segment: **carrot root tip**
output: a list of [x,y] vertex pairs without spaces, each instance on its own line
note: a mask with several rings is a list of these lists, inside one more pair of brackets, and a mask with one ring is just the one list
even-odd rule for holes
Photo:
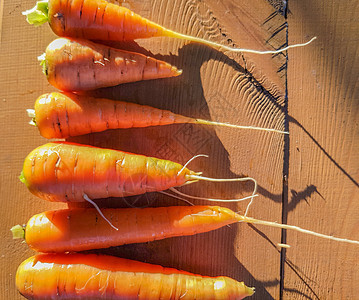
[[17,225],[13,226],[10,230],[12,232],[13,238],[14,239],[24,239],[25,237],[25,230],[23,226],[19,225]]
[[28,23],[36,26],[39,26],[48,21],[48,0],[42,0],[37,2],[35,6],[31,9],[30,9],[23,12],[21,13],[26,16],[26,19]]

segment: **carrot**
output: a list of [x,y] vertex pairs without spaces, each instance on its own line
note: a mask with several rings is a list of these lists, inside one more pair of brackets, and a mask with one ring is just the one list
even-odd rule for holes
[[172,162],[113,150],[73,144],[74,143],[49,143],[37,148],[30,153],[25,160],[21,178],[33,194],[51,201],[84,201],[83,196],[85,194],[92,199],[108,197],[120,197],[141,194],[147,192],[167,189],[172,186],[181,185],[187,181],[186,176],[193,176],[197,174],[185,168],[179,177],[177,174],[183,166]]
[[254,294],[254,288],[246,287],[244,283],[225,276],[213,277],[203,276],[171,268],[165,268],[161,266],[106,255],[84,254],[38,254],[27,259],[19,266],[16,275],[16,285],[19,292],[28,299],[140,299],[152,300],[157,299],[241,299]]
[[182,71],[167,63],[141,54],[117,49],[83,40],[74,40],[63,38],[58,38],[49,44],[44,54],[39,57],[43,66],[43,70],[49,82],[55,87],[61,90],[68,91],[76,91],[91,90],[103,87],[113,86],[124,83],[145,80],[171,77],[180,75]]
[[[66,201],[82,202],[88,199],[94,199],[110,197],[122,197],[142,194],[148,192],[162,191],[170,188],[203,180],[210,181],[239,181],[250,180],[254,181],[256,190],[256,181],[251,178],[215,179],[201,176],[201,173],[195,172],[177,163],[171,161],[109,149],[105,149],[65,142],[55,142],[46,144],[35,149],[26,157],[20,179],[34,195],[52,201]],[[237,200],[222,200],[224,201],[239,201]],[[250,198],[254,198],[254,194]]]
[[40,96],[35,103],[34,110],[29,109],[28,114],[33,120],[29,123],[37,126],[42,136],[49,139],[54,138],[66,138],[90,133],[103,131],[109,129],[144,127],[183,123],[189,123],[207,125],[225,126],[235,128],[244,128],[277,132],[282,133],[289,133],[287,132],[274,129],[235,125],[186,117],[171,112],[133,103],[96,98],[68,93],[51,92]]
[[[244,222],[264,225],[294,230],[319,237],[344,242],[359,244],[359,242],[340,238],[330,237],[289,225],[263,221],[240,215],[225,207],[213,206],[173,206],[171,207],[144,208],[102,209],[100,214],[96,209],[86,208],[77,208],[49,211],[32,216],[24,227],[17,225],[12,228],[14,238],[25,238],[26,243],[34,250],[41,252],[71,252],[105,248],[127,244],[148,242],[178,236],[187,236],[211,231],[227,225],[239,222]],[[111,225],[118,230],[112,230],[106,220],[110,220]],[[288,245],[278,244],[282,247],[288,247]]]
[[25,228],[15,236],[24,237],[27,244],[34,250],[41,252],[70,252],[112,247],[127,244],[148,242],[161,239],[178,236],[186,236],[211,231],[232,223],[238,222],[239,216],[227,208],[215,206],[174,206],[170,207],[144,208],[101,209],[103,215],[119,230],[111,230],[105,219],[101,217],[96,209],[88,208],[77,208],[49,211],[38,214],[29,219]]
[[285,51],[290,48],[307,45],[315,38],[304,44],[293,45],[279,50],[269,51],[260,51],[237,48],[234,48],[196,37],[183,34],[173,31],[142,17],[128,9],[108,2],[105,0],[43,0],[37,2],[34,8],[22,13],[27,16],[27,20],[30,24],[39,25],[48,22],[51,28],[57,36],[91,39],[89,40],[121,41],[163,36],[182,39],[200,43],[212,47],[230,51],[241,52],[247,52],[259,54],[271,54]]

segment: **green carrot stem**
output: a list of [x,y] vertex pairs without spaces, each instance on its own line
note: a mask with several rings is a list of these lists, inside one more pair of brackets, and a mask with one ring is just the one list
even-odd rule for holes
[[46,22],[48,22],[48,0],[42,0],[37,2],[35,6],[31,9],[22,12],[23,15],[25,15],[28,23],[37,26],[39,26]]
[[23,172],[24,171],[22,171],[19,177],[19,179],[21,182],[26,184],[26,180],[24,175]]
[[25,230],[23,226],[19,225],[16,225],[14,226],[10,229],[13,235],[13,239],[24,239],[25,237]]
[[38,55],[38,59],[37,57],[38,61],[40,61],[40,66],[42,66],[42,70],[45,75],[47,76],[47,72],[46,59],[46,53],[41,54],[39,57]]

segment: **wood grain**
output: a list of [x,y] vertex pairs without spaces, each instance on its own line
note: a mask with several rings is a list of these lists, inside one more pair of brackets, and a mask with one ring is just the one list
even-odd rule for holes
[[[289,53],[288,77],[290,137],[289,180],[289,202],[285,207],[289,223],[319,232],[358,240],[359,210],[358,201],[359,159],[358,120],[359,104],[358,83],[359,61],[357,57],[359,34],[359,25],[356,19],[359,4],[355,1],[302,1],[290,3],[289,28],[289,42],[293,43],[302,37],[318,36],[318,40],[310,46]],[[294,247],[286,252],[283,299],[356,299],[359,279],[358,256],[358,247],[319,239],[299,234],[287,232],[287,242]]]
[[[116,43],[118,47],[135,50],[167,61],[183,69],[183,74],[176,78],[129,84],[97,91],[95,95],[147,104],[185,115],[238,124],[284,129],[285,119],[285,55],[261,56],[225,53],[200,45],[167,38],[156,38],[126,44]],[[35,147],[47,141],[38,135],[37,129],[28,125],[25,109],[32,107],[35,100],[40,94],[53,90],[46,81],[36,60],[54,36],[47,25],[35,28],[27,24],[20,12],[34,5],[32,1],[4,1],[2,20],[1,62],[2,86],[0,92],[2,140],[6,141],[1,149],[1,196],[3,205],[1,233],[5,238],[0,242],[4,253],[0,260],[1,280],[4,288],[0,293],[2,299],[21,299],[14,286],[14,276],[19,263],[33,253],[25,245],[10,239],[9,228],[13,225],[26,222],[34,213],[63,206],[55,203],[48,203],[33,197],[17,179],[25,156]],[[160,128],[115,130],[73,138],[73,141],[161,157],[184,163],[195,154],[203,153],[209,155],[209,159],[197,159],[191,165],[191,169],[203,171],[206,176],[226,178],[247,175],[255,178],[259,184],[259,195],[249,212],[251,216],[268,220],[281,221],[282,184],[284,139],[282,135],[269,133],[189,125],[177,125]],[[243,224],[239,224],[209,233],[186,238],[175,238],[151,243],[105,249],[104,253],[160,264],[206,275],[226,275],[256,287],[256,295],[251,299],[278,299],[280,278],[280,253],[276,246],[281,239],[281,232],[275,229],[254,227]],[[141,15],[172,29],[227,44],[256,49],[271,49],[281,47],[286,41],[286,22],[271,3],[263,0],[246,1],[152,0],[135,0],[124,3]],[[181,189],[189,194],[225,198],[240,197],[251,193],[253,184],[213,184],[197,183]],[[182,203],[158,194],[150,194],[126,200],[137,205],[166,205]],[[108,199],[97,202],[102,206],[122,207],[126,204],[120,199]],[[246,203],[237,205],[226,205],[232,209],[244,211]]]

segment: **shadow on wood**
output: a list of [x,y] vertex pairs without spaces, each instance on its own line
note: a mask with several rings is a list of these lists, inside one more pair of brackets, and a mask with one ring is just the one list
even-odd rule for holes
[[300,122],[291,116],[288,116],[289,122],[290,122],[296,125],[301,128],[304,132],[312,141],[322,152],[343,174],[344,175],[356,186],[359,187],[359,183],[353,178],[353,176],[348,173],[324,148],[320,144],[306,129]]
[[[243,67],[233,59],[220,52],[198,44],[188,44],[179,50],[179,56],[171,55],[167,56],[155,55],[155,58],[164,60],[183,69],[183,74],[176,78],[131,83],[92,92],[94,96],[134,102],[168,110],[188,116],[207,119],[222,118],[238,113],[237,108],[222,95],[215,95],[207,100],[202,85],[201,68],[205,62],[212,60],[220,61],[225,66],[229,66],[235,74],[234,92],[241,81],[246,83],[243,85],[256,95],[261,95],[245,104],[250,107],[264,104],[283,114],[283,109],[277,98],[267,90]],[[232,178],[246,176],[246,174],[236,174],[231,171],[231,164],[228,153],[213,128],[188,124],[179,124],[152,128],[140,128],[111,130],[68,139],[74,142],[115,149],[172,160],[183,164],[190,158],[199,153],[210,155],[207,159],[199,158],[188,167],[195,171],[203,171],[205,176],[219,178]],[[229,228],[223,228],[214,232],[188,237],[174,238],[144,244],[130,245],[102,250],[99,252],[186,270],[190,272],[211,276],[226,275],[257,289],[253,299],[273,299],[266,290],[267,286],[279,285],[279,282],[261,282],[254,278],[235,256],[234,251],[236,232],[234,225]],[[183,187],[186,193],[197,196],[225,199],[250,195],[253,189],[253,183],[212,183],[202,182]],[[157,193],[125,198],[125,202],[118,198],[96,200],[100,207],[127,207],[129,202],[134,207],[180,205],[184,203],[167,197]],[[260,187],[259,192],[276,202],[278,197]],[[130,43],[131,50],[149,54],[142,49],[137,49],[136,43]],[[234,210],[238,210],[236,202],[224,205]],[[213,85],[222,84],[220,78],[213,78]],[[213,106],[216,110],[210,113],[208,105],[219,104]],[[209,204],[202,201],[192,201],[196,204]],[[234,100],[238,95],[233,95]]]
[[[312,280],[305,275],[304,272],[300,271],[298,267],[288,259],[286,258],[284,261],[285,265],[287,265],[296,275],[311,292],[314,295],[319,299],[316,295],[315,291],[313,289],[310,285],[310,283],[314,281]],[[279,249],[266,235],[255,226],[251,224],[248,224],[256,233],[263,237],[266,241],[273,246],[278,253],[285,252],[287,250],[284,248]],[[292,288],[291,292],[304,297],[308,299],[312,299],[310,296],[298,290]],[[262,282],[262,283],[265,287],[271,285],[275,285],[273,284],[279,285],[279,282]],[[286,257],[285,253],[284,253],[284,257]]]

